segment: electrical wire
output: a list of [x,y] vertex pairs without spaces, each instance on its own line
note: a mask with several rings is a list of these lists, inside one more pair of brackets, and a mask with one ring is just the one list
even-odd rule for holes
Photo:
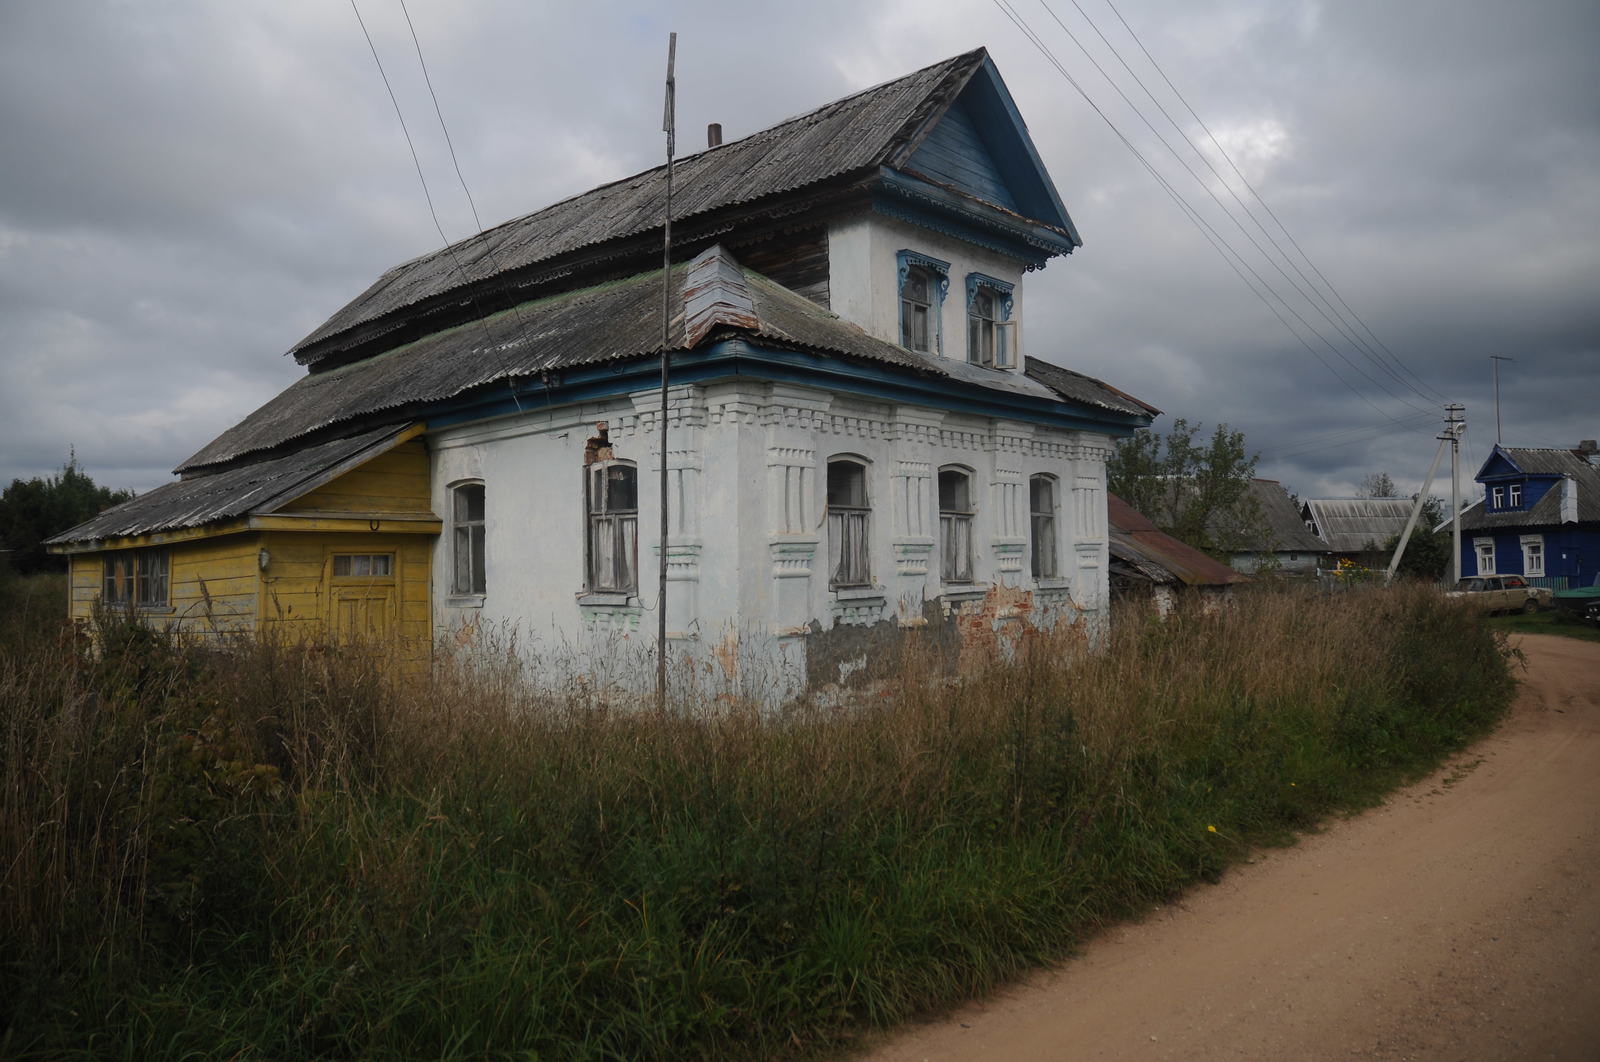
[[[1271,301],[1243,275],[1246,270],[1270,291],[1270,286],[1172,186],[1101,108],[1020,15],[1004,0],[993,0],[996,5],[1078,93],[1172,200],[1245,284],[1281,322],[1291,335],[1343,385],[1380,415],[1398,424],[1399,420],[1361,392],[1299,334]],[[1311,331],[1316,331],[1290,308],[1290,312]]]
[[[1340,328],[1263,247],[1214,191],[1128,96],[1066,24],[1055,13],[1044,0],[1039,0],[1041,6],[1085,57],[1111,88],[1134,113],[1150,132],[1264,259],[1295,291],[1307,303],[1339,332]],[[1251,267],[1252,275],[1309,331],[1354,372],[1390,397],[1418,411],[1422,410],[1375,379],[1348,358],[1318,329],[1309,322],[1269,283]],[[1211,165],[1202,155],[1202,162]],[[1213,166],[1212,171],[1221,180]]]

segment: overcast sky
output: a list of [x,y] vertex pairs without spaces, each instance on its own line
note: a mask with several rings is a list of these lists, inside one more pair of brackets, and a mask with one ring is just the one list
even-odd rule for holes
[[[1179,418],[1243,429],[1266,474],[1307,496],[1348,494],[1366,473],[1385,469],[1408,491],[1421,482],[1445,399],[1467,405],[1466,480],[1495,440],[1490,354],[1502,354],[1502,429],[1507,445],[1569,446],[1600,435],[1600,12],[1593,0],[1120,0],[1119,11],[1161,68],[1156,71],[1105,0],[1012,0],[1016,11],[1115,126],[1286,302],[1252,292],[1090,105],[991,0],[894,2],[525,4],[482,0],[409,0],[408,6],[467,185],[487,226],[658,163],[666,32],[677,30],[680,154],[697,147],[710,120],[731,139],[980,44],[989,48],[1086,243],[1026,281],[1026,351],[1102,378]],[[391,266],[441,245],[390,99],[348,0],[0,3],[0,483],[58,469],[70,450],[99,483],[142,490],[300,374],[286,350]],[[399,0],[357,0],[414,137],[445,234],[458,240],[477,228],[447,152]],[[1236,178],[1226,187],[1184,143],[1090,26],[1086,12],[1187,134],[1206,136],[1163,79],[1170,79],[1361,323],[1300,298],[1318,274],[1305,263],[1270,265],[1249,242],[1273,248],[1230,198],[1237,193],[1290,255],[1294,249]],[[1190,176],[1054,19],[1064,23],[1205,181]],[[1210,200],[1207,187],[1241,218],[1238,227]]]

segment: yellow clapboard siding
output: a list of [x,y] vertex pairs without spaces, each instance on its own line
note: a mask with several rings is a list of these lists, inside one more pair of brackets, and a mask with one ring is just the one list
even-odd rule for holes
[[430,511],[429,470],[426,448],[420,438],[402,444],[281,507],[284,512],[311,510],[340,511],[357,517],[366,512],[403,512],[426,513]]

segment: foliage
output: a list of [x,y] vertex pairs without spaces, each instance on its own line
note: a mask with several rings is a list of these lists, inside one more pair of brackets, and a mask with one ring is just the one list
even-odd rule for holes
[[[1429,497],[1423,503],[1417,522],[1397,570],[1398,576],[1435,582],[1445,578],[1449,570],[1452,550],[1452,536],[1448,527],[1435,531],[1447,518],[1445,504],[1435,497]],[[1383,550],[1392,556],[1399,543],[1400,533],[1395,533],[1384,543]]]
[[1397,487],[1387,471],[1380,471],[1366,475],[1358,486],[1356,496],[1360,498],[1393,498],[1400,497]]
[[1071,650],[1070,634],[1023,647],[1017,664],[943,683],[925,657],[907,655],[900,679],[857,707],[772,712],[721,703],[634,714],[581,691],[552,700],[509,680],[527,663],[487,654],[443,660],[432,680],[389,686],[371,653],[240,639],[225,655],[107,615],[97,617],[99,653],[57,625],[0,657],[0,1049],[5,1058],[773,1058],[840,1046],[856,1032],[948,1004],[1069,951],[1085,934],[1217,873],[1249,847],[1363,802],[1485,730],[1508,702],[1511,684],[1502,647],[1478,620],[1436,594],[1412,588],[1335,596],[1256,592],[1219,611],[1120,615],[1102,652]]
[[1225,552],[1258,544],[1267,537],[1265,518],[1250,489],[1259,455],[1247,453],[1243,434],[1219,423],[1206,443],[1195,441],[1202,425],[1176,419],[1165,437],[1143,428],[1121,442],[1107,464],[1109,490],[1157,524],[1163,531],[1197,548]]
[[60,472],[46,478],[16,479],[0,493],[0,546],[14,571],[24,574],[65,570],[65,558],[50,555],[43,545],[44,540],[87,520],[110,507],[133,498],[133,491],[111,489],[99,486],[77,464],[75,456],[71,456]]

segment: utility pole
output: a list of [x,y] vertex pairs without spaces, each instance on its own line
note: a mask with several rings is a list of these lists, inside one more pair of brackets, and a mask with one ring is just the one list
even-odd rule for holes
[[666,137],[665,199],[663,241],[663,271],[662,284],[659,437],[659,485],[660,513],[658,547],[658,630],[656,696],[657,710],[664,713],[666,706],[667,650],[668,518],[668,458],[667,447],[671,298],[671,232],[675,122],[675,60],[676,32],[669,34],[663,127]]
[[1515,361],[1514,357],[1502,355],[1491,355],[1490,357],[1494,364],[1494,394],[1497,434],[1496,441],[1497,445],[1501,445],[1501,420],[1499,390],[1499,361]]
[[1444,431],[1439,438],[1448,441],[1451,447],[1451,503],[1452,549],[1450,586],[1454,587],[1459,583],[1461,574],[1460,480],[1459,473],[1459,440],[1466,427],[1463,405],[1456,403],[1446,405],[1446,421]]

